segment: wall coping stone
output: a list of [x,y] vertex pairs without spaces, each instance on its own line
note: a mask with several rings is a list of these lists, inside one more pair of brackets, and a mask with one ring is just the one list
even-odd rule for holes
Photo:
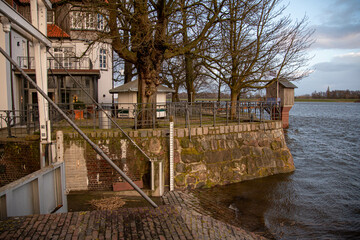
[[[252,123],[242,123],[234,125],[222,126],[207,126],[190,128],[191,136],[214,135],[234,133],[238,133],[256,131],[260,130],[266,132],[273,130],[282,130],[282,121],[272,121],[270,122],[264,122],[260,123],[256,122]],[[168,137],[168,129],[143,129],[139,130],[133,130],[127,131],[128,135],[133,138],[164,137]],[[87,132],[86,135],[93,138],[110,138],[122,136],[121,132],[114,129],[111,129],[107,131],[102,130],[98,131]],[[189,136],[189,128],[174,128],[174,138],[181,138]],[[66,132],[63,134],[72,139],[80,138],[80,135],[76,132]]]

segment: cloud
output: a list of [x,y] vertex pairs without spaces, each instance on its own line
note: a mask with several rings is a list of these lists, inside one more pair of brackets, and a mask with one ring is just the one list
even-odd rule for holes
[[339,55],[331,59],[331,61],[327,62],[321,62],[314,65],[315,71],[330,72],[345,72],[343,71],[350,72],[359,72],[360,70],[360,52],[352,52],[345,54]]
[[322,15],[322,24],[315,26],[316,31],[314,35],[316,42],[313,46],[313,48],[330,48],[347,49],[360,48],[360,4],[359,0],[337,0],[328,6],[324,11]]
[[356,25],[348,24],[349,25],[333,26],[327,26],[323,25],[319,26],[315,26],[316,31],[314,37],[316,41],[313,47],[316,48],[328,48],[349,49],[360,48],[360,24]]

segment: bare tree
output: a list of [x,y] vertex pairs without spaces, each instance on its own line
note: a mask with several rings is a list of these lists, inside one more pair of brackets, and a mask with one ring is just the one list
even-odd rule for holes
[[[180,4],[176,1],[168,0],[160,0],[156,1],[150,0],[123,1],[113,0],[109,0],[107,7],[109,14],[109,19],[110,35],[112,39],[113,50],[122,58],[126,61],[134,64],[137,70],[139,82],[138,91],[138,103],[143,103],[143,107],[148,108],[155,106],[156,98],[156,87],[162,82],[160,75],[162,64],[166,58],[167,59],[184,54],[195,48],[204,37],[217,18],[221,8],[216,0],[202,1],[195,0],[187,2],[186,6]],[[173,17],[180,12],[194,7],[207,10],[206,22],[196,36],[189,42],[184,42],[179,44],[176,40],[181,29],[177,28],[172,28],[169,24]],[[141,111],[140,122],[140,126],[145,126],[146,123],[152,123],[152,117],[149,111]],[[124,33],[130,31],[130,47],[128,48],[124,43]],[[121,19],[128,19],[129,25],[121,25]]]
[[236,102],[241,92],[262,88],[271,80],[268,78],[269,72],[276,72],[276,78],[282,77],[286,77],[292,80],[301,78],[308,73],[303,67],[306,65],[308,59],[305,52],[312,43],[311,37],[312,31],[307,28],[305,18],[300,22],[293,24],[289,16],[281,17],[285,6],[280,6],[280,0],[226,0],[226,2],[219,29],[220,34],[217,39],[218,43],[216,50],[210,54],[206,65],[213,78],[219,78],[230,88],[232,105],[231,112],[231,116],[234,117],[236,112]]

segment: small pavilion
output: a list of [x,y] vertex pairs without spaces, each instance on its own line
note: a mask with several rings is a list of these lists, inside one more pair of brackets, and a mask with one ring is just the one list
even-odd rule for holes
[[280,99],[281,113],[281,117],[283,125],[283,128],[288,128],[289,126],[289,112],[294,104],[294,89],[298,87],[286,79],[282,78],[278,79],[274,78],[273,80],[269,82],[266,86],[266,97],[268,101],[279,101]]

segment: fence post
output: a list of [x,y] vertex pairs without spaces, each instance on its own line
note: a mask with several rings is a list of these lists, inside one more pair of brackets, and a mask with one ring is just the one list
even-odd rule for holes
[[238,120],[238,126],[240,123],[240,101],[237,102],[237,106]]
[[185,127],[186,129],[189,123],[188,122],[188,105],[186,102],[185,107]]
[[6,116],[7,122],[6,120],[8,132],[8,138],[11,138],[12,137],[11,130],[11,124],[10,111],[6,111]]
[[200,127],[202,127],[202,101],[200,104]]
[[157,108],[156,103],[152,103],[153,114],[152,117],[153,129],[155,129],[155,123],[157,112]]
[[226,101],[226,125],[228,125],[228,101]]
[[215,107],[216,102],[213,102],[213,125],[215,128],[216,122],[216,111],[215,113],[216,109],[216,105]]
[[30,112],[29,105],[28,105],[26,113],[27,116],[26,117],[27,120],[26,123],[27,134],[30,134]]

